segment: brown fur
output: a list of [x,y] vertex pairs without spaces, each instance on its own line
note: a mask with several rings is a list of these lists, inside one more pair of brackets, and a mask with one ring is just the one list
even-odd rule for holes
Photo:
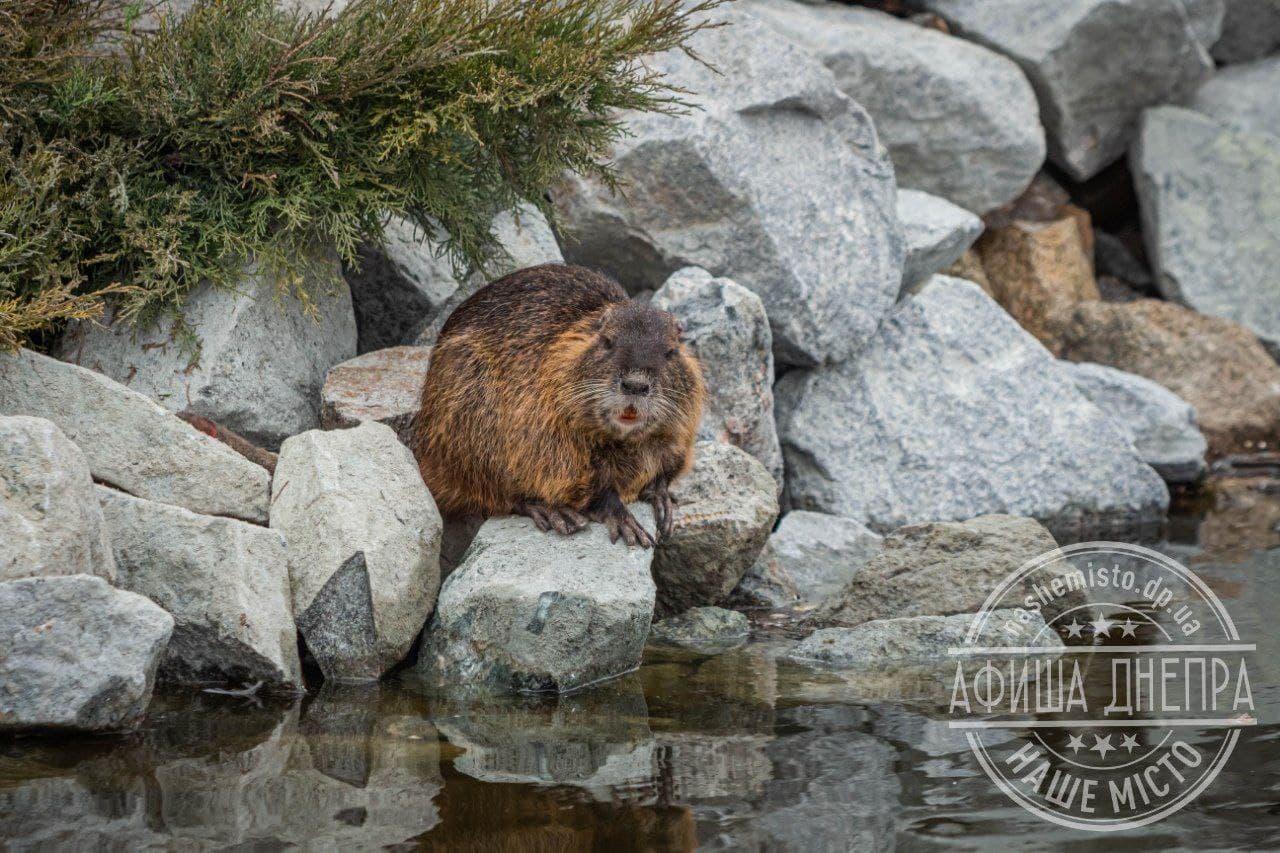
[[[704,395],[700,367],[677,337],[678,327],[669,315],[632,304],[617,283],[579,266],[546,265],[520,270],[487,286],[465,301],[445,323],[432,354],[420,411],[412,425],[410,443],[424,479],[442,512],[451,515],[493,515],[520,512],[530,502],[587,513],[612,491],[624,504],[665,486],[689,468]],[[669,335],[663,360],[654,362],[653,343],[647,351],[652,371],[651,415],[634,434],[618,435],[598,412],[600,389],[620,381],[604,364],[615,345],[623,348],[646,334],[651,343],[657,334]],[[615,329],[617,317],[636,317],[647,333]],[[654,332],[659,323],[669,323],[670,331]],[[609,364],[623,363],[620,349]]]

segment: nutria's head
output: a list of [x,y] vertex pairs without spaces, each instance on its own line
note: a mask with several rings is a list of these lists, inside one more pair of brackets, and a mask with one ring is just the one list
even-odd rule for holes
[[638,439],[678,420],[691,418],[694,424],[700,416],[703,388],[699,365],[682,343],[679,324],[671,314],[631,300],[610,306],[593,325],[593,338],[578,360],[573,398],[576,406],[592,425],[615,439]]

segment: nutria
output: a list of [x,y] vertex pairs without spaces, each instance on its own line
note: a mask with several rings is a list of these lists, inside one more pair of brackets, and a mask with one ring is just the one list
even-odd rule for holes
[[652,503],[659,537],[669,536],[674,522],[670,483],[689,468],[705,391],[699,365],[680,339],[679,325],[671,315],[629,298],[616,282],[583,267],[549,264],[519,270],[484,287],[461,304],[443,326],[431,356],[420,409],[411,426],[410,443],[423,477],[443,514],[457,516],[518,513],[530,516],[539,528],[570,535],[594,520],[606,524],[611,540],[649,548],[655,542],[625,506],[640,497]]

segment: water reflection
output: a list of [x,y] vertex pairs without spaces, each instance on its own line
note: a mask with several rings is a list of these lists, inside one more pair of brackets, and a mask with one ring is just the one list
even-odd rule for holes
[[[712,658],[674,650],[651,650],[639,672],[585,693],[556,698],[494,698],[429,694],[413,682],[370,689],[327,689],[299,703],[274,704],[188,693],[160,696],[143,732],[123,738],[4,741],[0,746],[0,847],[14,851],[278,849],[337,850],[842,850],[1027,849],[1280,849],[1280,633],[1274,627],[1280,601],[1280,501],[1263,491],[1231,485],[1206,518],[1180,526],[1163,550],[1191,565],[1222,598],[1243,636],[1259,644],[1251,669],[1259,725],[1244,732],[1235,753],[1215,783],[1182,812],[1143,830],[1102,837],[1053,827],[1009,802],[980,769],[965,740],[946,724],[953,669],[936,666],[824,673],[783,661],[794,639],[780,620],[744,648]],[[1086,690],[1101,690],[1106,681],[1088,668]],[[1104,656],[1094,655],[1082,665],[1106,669]]]

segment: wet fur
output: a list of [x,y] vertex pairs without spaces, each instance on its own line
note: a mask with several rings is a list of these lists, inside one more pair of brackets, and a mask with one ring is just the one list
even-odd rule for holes
[[463,303],[444,325],[431,357],[420,410],[413,423],[410,443],[424,479],[441,511],[447,515],[496,515],[520,512],[530,502],[590,513],[611,500],[611,492],[627,504],[668,483],[689,469],[705,391],[699,366],[681,343],[663,371],[653,398],[652,427],[636,437],[619,438],[601,426],[590,405],[609,377],[593,376],[588,366],[606,310],[633,310],[619,284],[580,266],[546,265],[520,270],[487,286]]

